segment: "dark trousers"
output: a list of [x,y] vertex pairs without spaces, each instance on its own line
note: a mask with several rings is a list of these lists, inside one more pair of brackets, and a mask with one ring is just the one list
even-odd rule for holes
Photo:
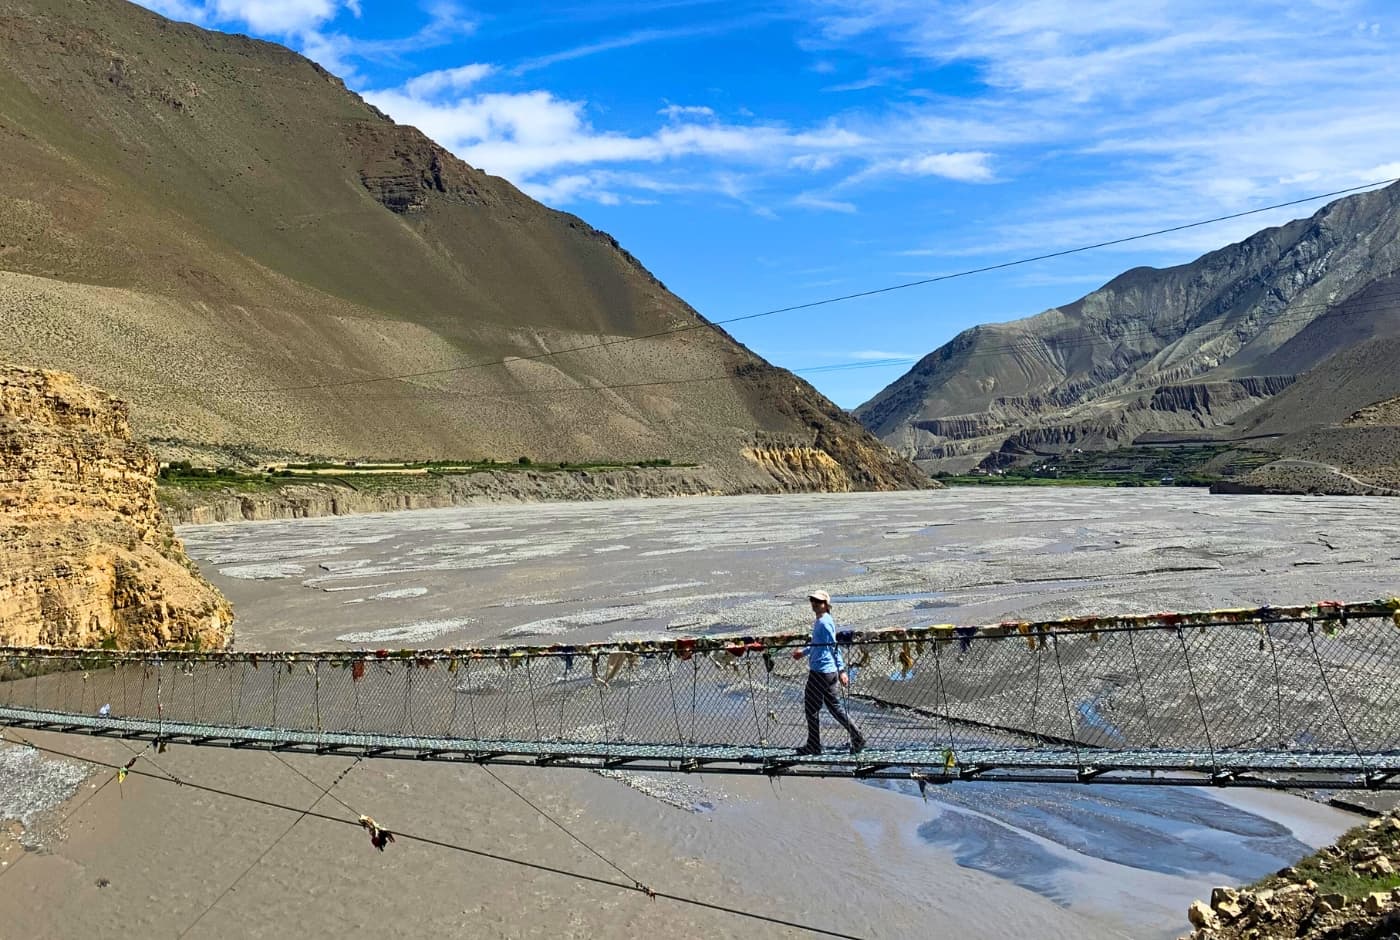
[[819,714],[823,705],[852,737],[853,741],[861,740],[861,734],[847,715],[837,695],[839,681],[837,673],[824,673],[813,670],[809,672],[804,694],[804,709],[808,730],[807,747],[814,749],[820,748]]

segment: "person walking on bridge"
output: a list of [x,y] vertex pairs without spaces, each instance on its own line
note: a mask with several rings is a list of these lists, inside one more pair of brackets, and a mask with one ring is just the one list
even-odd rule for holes
[[815,617],[811,639],[807,647],[794,650],[793,657],[797,661],[807,656],[810,666],[804,693],[804,708],[808,731],[806,744],[795,751],[802,756],[820,755],[823,751],[820,738],[819,715],[823,705],[851,736],[851,753],[857,753],[865,747],[864,737],[847,715],[837,695],[838,688],[849,685],[849,678],[837,644],[829,594],[825,591],[814,591],[808,598]]

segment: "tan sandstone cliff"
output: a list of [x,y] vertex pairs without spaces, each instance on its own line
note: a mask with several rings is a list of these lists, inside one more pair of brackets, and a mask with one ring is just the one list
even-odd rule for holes
[[147,647],[181,643],[220,648],[231,640],[233,615],[229,602],[197,573],[156,502],[156,461],[149,450],[131,439],[126,405],[64,373],[0,366],[0,541],[5,559],[0,571],[0,644]]

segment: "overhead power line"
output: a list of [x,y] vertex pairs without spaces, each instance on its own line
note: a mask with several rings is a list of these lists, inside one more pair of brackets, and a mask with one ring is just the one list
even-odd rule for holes
[[[459,389],[418,388],[411,392],[344,396],[356,402],[421,400],[434,397],[448,397],[499,400],[530,398],[539,396],[677,386],[733,380],[745,374],[741,368],[715,374],[629,382],[545,387],[507,392]],[[964,360],[1001,357],[1009,353],[1050,351],[1059,352],[1102,346],[1117,346],[1125,341],[1156,336],[1155,329],[1145,325],[1126,327],[1113,336],[1088,336],[1071,339],[1028,337],[1012,342],[978,346],[960,357]],[[1400,305],[1400,290],[1377,292],[1360,302],[1321,302],[1288,306],[1286,312],[1267,320],[1267,326],[1292,322],[1319,322],[1323,320],[1396,310]],[[863,369],[913,365],[925,357],[902,357],[810,367],[789,371],[800,374],[840,372]],[[1229,333],[1227,329],[1203,339],[1222,337]],[[1320,310],[1329,312],[1314,316]]]
[[722,326],[831,305],[1010,268],[1174,233],[1358,192],[1399,182],[1400,176],[1281,202],[1265,206],[1089,244],[923,278],[719,320],[707,320],[697,317],[697,321],[635,336],[615,338],[552,351],[487,360],[455,366],[343,380],[237,390],[226,394],[260,395],[340,388],[445,375],[519,362],[533,362],[568,354],[612,347],[685,332]]

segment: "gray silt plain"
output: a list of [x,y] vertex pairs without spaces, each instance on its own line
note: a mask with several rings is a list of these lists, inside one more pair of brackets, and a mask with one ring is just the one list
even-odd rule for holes
[[310,648],[576,642],[708,631],[758,632],[806,627],[806,592],[820,586],[833,593],[841,626],[913,625],[1306,602],[1333,598],[1361,600],[1400,591],[1400,503],[1366,498],[1222,497],[1191,489],[963,489],[911,493],[704,498],[475,507],[421,512],[181,529],[188,551],[237,606],[240,647]]

